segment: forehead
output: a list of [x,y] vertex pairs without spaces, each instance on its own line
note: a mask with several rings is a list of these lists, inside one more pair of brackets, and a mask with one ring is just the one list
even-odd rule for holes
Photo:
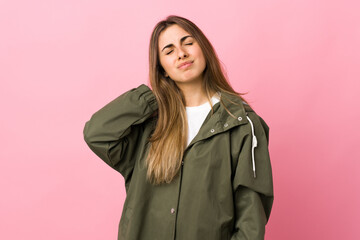
[[180,40],[183,36],[188,35],[190,34],[182,28],[176,24],[175,24],[168,27],[160,33],[159,38],[159,47],[160,49],[164,46],[171,43],[176,44],[174,43],[180,42]]

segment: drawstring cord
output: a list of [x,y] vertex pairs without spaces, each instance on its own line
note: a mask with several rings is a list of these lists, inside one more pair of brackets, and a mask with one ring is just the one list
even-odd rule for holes
[[249,121],[251,125],[252,133],[252,166],[253,168],[254,178],[256,178],[256,170],[255,165],[254,152],[254,148],[257,147],[257,139],[254,132],[254,127],[252,122],[248,116],[246,116]]

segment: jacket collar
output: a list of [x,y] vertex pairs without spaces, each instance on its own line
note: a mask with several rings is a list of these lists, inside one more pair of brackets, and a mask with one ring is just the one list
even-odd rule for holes
[[[227,131],[232,128],[244,124],[248,124],[248,121],[246,117],[247,113],[253,111],[250,106],[242,102],[242,100],[238,97],[225,92],[220,91],[220,101],[213,106],[214,114],[211,110],[205,119],[197,135],[191,141],[187,148],[188,148],[193,144],[198,141],[203,140],[219,133]],[[233,116],[232,116],[225,110],[224,105],[228,110]]]

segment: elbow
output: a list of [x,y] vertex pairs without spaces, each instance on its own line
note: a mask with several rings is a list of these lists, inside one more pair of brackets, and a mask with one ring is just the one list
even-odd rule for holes
[[106,142],[99,141],[99,135],[96,134],[97,131],[92,131],[92,128],[88,126],[90,126],[90,121],[87,121],[83,129],[83,136],[84,140],[89,148],[99,157],[105,161],[107,163],[112,166],[111,162],[108,155],[108,143]]
[[90,121],[86,122],[84,127],[83,130],[83,137],[85,142],[90,146],[93,141],[92,142],[93,136],[89,130],[89,122]]

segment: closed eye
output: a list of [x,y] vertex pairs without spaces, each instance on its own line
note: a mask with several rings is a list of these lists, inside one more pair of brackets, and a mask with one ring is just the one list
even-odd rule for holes
[[[168,55],[174,50],[172,50],[167,53],[165,54]],[[189,44],[184,44],[187,45],[192,45],[194,43],[187,43]]]

